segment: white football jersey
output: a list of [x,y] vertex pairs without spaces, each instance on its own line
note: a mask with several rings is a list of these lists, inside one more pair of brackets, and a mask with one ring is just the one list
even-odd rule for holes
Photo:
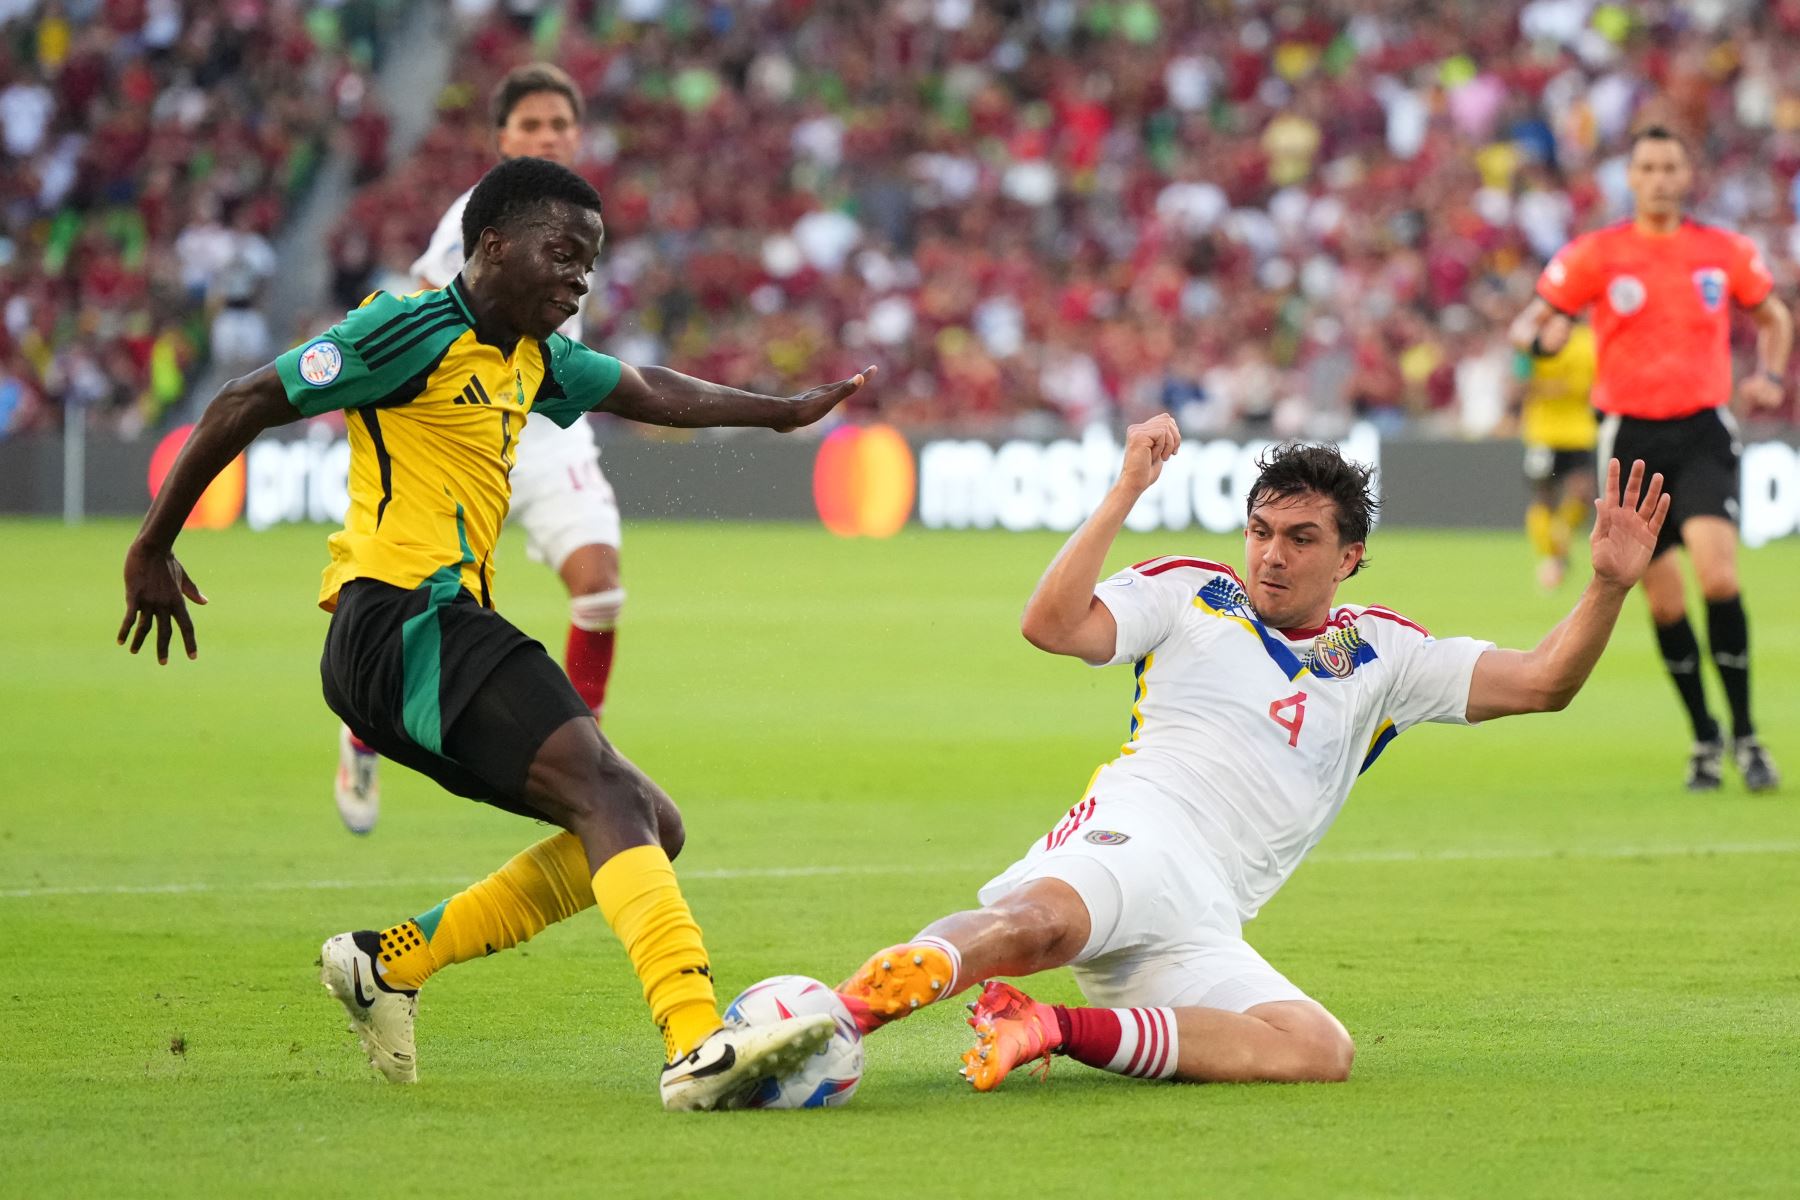
[[1107,665],[1135,663],[1136,685],[1128,742],[1103,771],[1108,780],[1131,778],[1155,785],[1184,803],[1232,888],[1245,920],[1272,896],[1331,825],[1359,775],[1371,766],[1393,738],[1421,720],[1464,724],[1474,663],[1493,643],[1464,638],[1433,639],[1422,627],[1384,607],[1338,607],[1322,627],[1295,631],[1270,628],[1256,615],[1240,577],[1227,565],[1195,558],[1164,557],[1118,572],[1095,588],[1119,625],[1115,654]]
[[[531,478],[550,472],[565,472],[569,464],[594,460],[597,450],[592,428],[588,420],[578,420],[566,430],[547,420],[527,420],[520,432],[512,475],[514,479]],[[411,265],[411,276],[431,287],[444,287],[460,273],[466,260],[461,223],[472,188],[458,197],[442,217],[425,252]],[[559,327],[559,333],[580,342],[587,296],[578,298],[579,310]],[[597,275],[590,277],[590,290],[599,284]]]

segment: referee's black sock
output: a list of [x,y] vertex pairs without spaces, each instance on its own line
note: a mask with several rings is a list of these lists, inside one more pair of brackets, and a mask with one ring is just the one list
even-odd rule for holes
[[1710,652],[1724,688],[1731,711],[1734,738],[1749,737],[1754,731],[1750,711],[1747,619],[1739,596],[1707,603]]
[[1674,622],[1656,627],[1656,634],[1663,660],[1690,718],[1696,742],[1712,741],[1719,737],[1719,727],[1707,710],[1699,666],[1700,652],[1697,640],[1684,614]]

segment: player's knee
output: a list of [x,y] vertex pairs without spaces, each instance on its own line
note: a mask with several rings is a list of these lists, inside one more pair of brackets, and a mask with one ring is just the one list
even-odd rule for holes
[[672,861],[677,858],[685,844],[685,826],[679,810],[666,794],[661,794],[656,805],[657,830],[660,842],[667,857]]
[[657,799],[662,792],[608,743],[590,720],[572,720],[549,739],[532,765],[529,786],[553,821],[574,832],[605,826],[622,832],[653,831],[657,826]]
[[1279,1035],[1260,1064],[1264,1079],[1283,1082],[1343,1082],[1349,1078],[1355,1054],[1355,1043],[1341,1022],[1316,1002],[1300,1002],[1253,1009],[1247,1014],[1266,1021]]
[[1312,1062],[1315,1079],[1319,1082],[1344,1082],[1349,1079],[1355,1055],[1354,1041],[1346,1031],[1339,1028],[1327,1032],[1318,1039],[1312,1051]]
[[1079,935],[1085,941],[1085,930],[1077,931],[1061,898],[1036,885],[1027,885],[999,899],[989,909],[1004,921],[1010,944],[1038,958],[1066,947],[1071,955],[1080,949],[1080,945],[1068,945]]
[[607,589],[571,597],[570,614],[571,624],[580,629],[591,632],[601,632],[613,629],[617,624],[627,594],[622,587],[615,586]]
[[1348,1032],[1336,1019],[1321,1011],[1292,1032],[1297,1044],[1299,1062],[1296,1077],[1302,1080],[1316,1082],[1344,1082],[1349,1078],[1355,1055],[1355,1044]]

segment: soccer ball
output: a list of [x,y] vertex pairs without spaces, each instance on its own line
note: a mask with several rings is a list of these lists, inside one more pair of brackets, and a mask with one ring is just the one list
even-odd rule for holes
[[828,1042],[799,1070],[784,1079],[767,1078],[760,1082],[746,1105],[751,1108],[786,1109],[833,1107],[848,1103],[857,1089],[863,1071],[864,1055],[861,1034],[851,1014],[833,990],[818,980],[799,975],[773,976],[749,987],[733,1000],[724,1013],[726,1021],[743,1024],[765,1024],[792,1017],[823,1013],[833,1017],[837,1028]]

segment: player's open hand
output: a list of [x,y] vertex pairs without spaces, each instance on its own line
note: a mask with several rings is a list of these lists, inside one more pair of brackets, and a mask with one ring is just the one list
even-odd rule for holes
[[1670,497],[1663,489],[1663,476],[1657,472],[1644,487],[1645,463],[1641,460],[1634,461],[1621,496],[1619,460],[1609,459],[1605,482],[1595,506],[1595,521],[1591,539],[1592,565],[1596,579],[1626,590],[1636,585],[1647,569],[1670,505]]
[[117,635],[117,643],[125,646],[129,635],[129,651],[136,655],[154,623],[156,630],[156,651],[158,662],[166,665],[171,638],[171,624],[179,628],[187,655],[191,659],[197,658],[197,647],[193,625],[186,606],[187,599],[203,606],[208,601],[172,553],[146,550],[134,543],[127,554],[124,569],[126,612]]
[[1171,415],[1162,413],[1142,423],[1129,426],[1126,432],[1126,443],[1118,486],[1140,495],[1156,482],[1165,462],[1178,451],[1181,440],[1180,430]]
[[877,373],[878,368],[872,365],[850,378],[814,388],[790,399],[792,421],[774,427],[782,432],[810,425],[821,419],[841,403],[862,389]]

